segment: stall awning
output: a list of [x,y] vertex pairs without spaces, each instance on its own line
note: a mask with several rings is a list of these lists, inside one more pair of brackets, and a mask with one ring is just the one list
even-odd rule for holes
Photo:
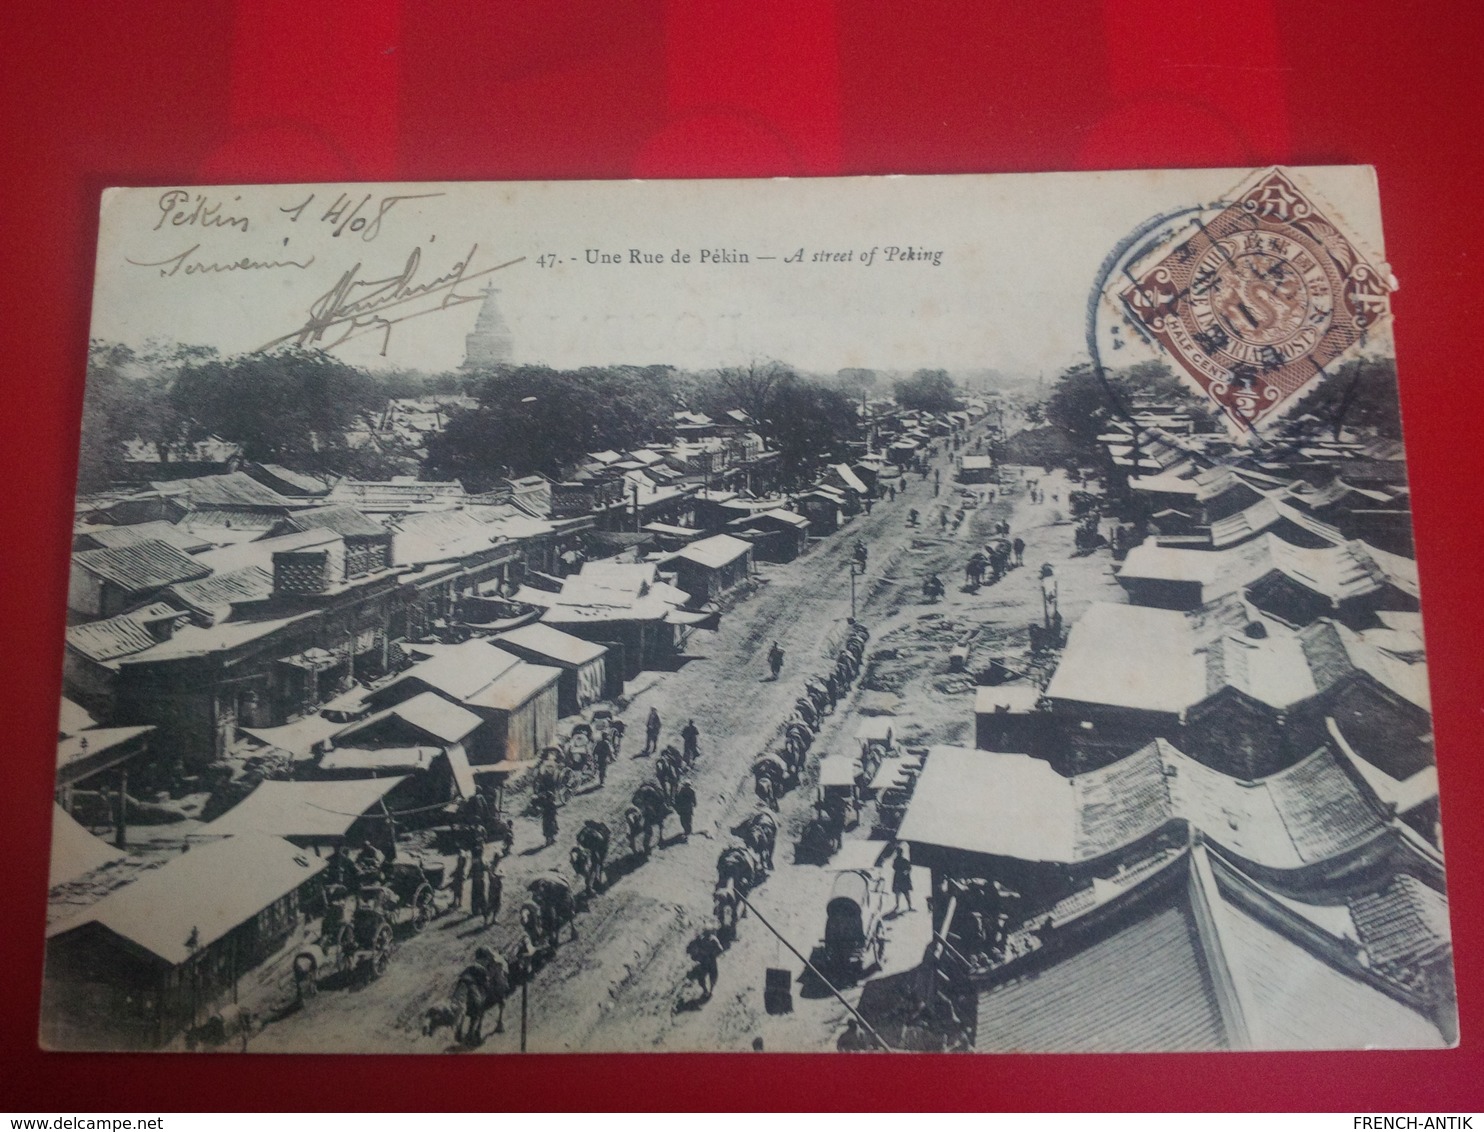
[[671,610],[664,616],[667,624],[686,626],[714,631],[719,629],[720,611],[702,612],[695,612],[680,610]]

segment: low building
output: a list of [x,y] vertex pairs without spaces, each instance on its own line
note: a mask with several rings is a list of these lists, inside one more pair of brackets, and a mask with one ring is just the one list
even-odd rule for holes
[[976,746],[979,750],[1031,754],[1041,754],[1048,745],[1050,714],[1039,709],[1042,690],[1033,683],[1007,683],[977,688],[974,702]]
[[1415,562],[1353,540],[1340,545],[1311,548],[1291,545],[1270,533],[1225,550],[1194,550],[1144,543],[1128,551],[1117,578],[1135,604],[1188,611],[1238,591],[1257,607],[1293,626],[1306,625],[1321,617],[1338,617],[1357,628],[1371,624],[1377,611],[1414,612],[1418,607],[1418,586]]
[[562,673],[558,683],[558,709],[560,717],[576,714],[586,707],[622,691],[621,680],[614,685],[609,682],[608,650],[602,646],[542,624],[532,624],[502,633],[489,641],[498,648],[531,663],[559,668]]
[[336,746],[401,749],[431,744],[447,750],[458,749],[472,763],[496,761],[494,740],[479,714],[433,692],[423,692],[335,731],[331,741]]
[[957,479],[963,484],[986,484],[994,482],[994,466],[992,457],[985,455],[965,455],[960,459]]
[[846,513],[844,493],[820,485],[796,497],[794,504],[810,523],[810,534],[821,537],[831,534],[838,530],[844,521]]
[[751,572],[752,546],[748,541],[720,533],[698,541],[665,559],[665,563],[675,570],[678,587],[692,595],[693,602],[701,604],[717,601],[729,590],[747,580]]
[[68,596],[68,608],[71,618],[84,620],[112,617],[146,601],[171,584],[204,578],[211,574],[211,568],[164,540],[151,538],[129,544],[79,552],[72,554]]
[[[282,838],[302,847],[315,849],[366,842],[374,827],[385,827],[388,807],[395,805],[388,801],[409,778],[399,776],[367,777],[343,781],[262,781],[240,802],[203,828],[202,834],[223,836],[260,835]],[[378,840],[385,840],[384,829],[376,829]]]
[[316,899],[316,883],[327,862],[281,838],[246,834],[195,847],[48,929],[42,1017],[42,1046],[65,1050],[144,1050],[162,1047],[183,1030],[198,1024],[222,1003],[235,997],[238,982],[282,946]]
[[534,762],[544,750],[556,743],[559,695],[558,688],[563,669],[518,661],[515,667],[465,701],[467,707],[487,722],[489,737],[471,755],[470,762],[475,768],[501,763]]
[[752,543],[754,560],[783,563],[794,560],[808,548],[809,520],[796,512],[774,507],[737,518],[728,523],[728,533]]

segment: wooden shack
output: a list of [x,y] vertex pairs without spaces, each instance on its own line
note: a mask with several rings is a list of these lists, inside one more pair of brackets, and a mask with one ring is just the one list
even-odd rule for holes
[[496,636],[491,643],[523,660],[560,669],[561,675],[558,684],[558,712],[563,717],[577,713],[583,708],[620,692],[622,678],[615,668],[613,674],[617,679],[617,686],[610,686],[608,648],[543,624],[530,624]]
[[703,604],[716,601],[728,590],[746,580],[751,571],[752,545],[747,541],[723,534],[713,536],[690,545],[671,557],[667,562],[676,571],[678,587],[691,595],[694,602]]
[[305,906],[314,904],[316,881],[328,862],[278,837],[244,834],[197,846],[48,929],[42,1017],[42,1045],[57,1049],[144,1050],[158,1048],[235,997],[239,980],[280,948],[299,923]]

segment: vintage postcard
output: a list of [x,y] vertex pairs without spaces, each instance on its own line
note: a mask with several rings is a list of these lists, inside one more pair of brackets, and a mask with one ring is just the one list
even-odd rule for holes
[[1135,1051],[1448,1047],[1458,1036],[1436,768],[1377,185],[1368,167],[787,181],[226,186],[117,189],[103,194],[69,591],[41,1034],[46,1049],[440,1053],[600,1051]]

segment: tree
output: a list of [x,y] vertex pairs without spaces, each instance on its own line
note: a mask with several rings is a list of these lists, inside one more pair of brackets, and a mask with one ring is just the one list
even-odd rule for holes
[[476,490],[488,489],[499,477],[539,472],[554,477],[587,453],[606,449],[625,450],[643,445],[668,434],[674,403],[669,367],[590,367],[575,371],[559,371],[542,366],[516,366],[485,376],[473,391],[479,406],[454,413],[443,431],[429,440],[427,467],[436,476],[458,478]]
[[1325,377],[1304,403],[1300,412],[1317,419],[1320,423],[1318,427],[1329,431],[1335,440],[1341,439],[1342,430],[1348,427],[1373,432],[1378,436],[1393,440],[1402,439],[1397,379],[1394,359],[1389,357],[1362,357],[1344,363],[1333,373]]
[[848,455],[848,444],[859,432],[859,420],[854,401],[843,392],[791,375],[778,384],[773,398],[772,419],[768,422],[775,446],[779,452],[782,477],[786,483],[800,484],[808,480],[821,463],[842,460]]
[[1104,424],[1115,411],[1115,403],[1107,387],[1088,363],[1080,363],[1063,372],[1058,378],[1044,405],[1046,422],[1066,433],[1080,451],[1089,455],[1096,450],[1096,438],[1103,430]]
[[361,424],[362,415],[382,411],[386,396],[371,376],[321,351],[292,348],[270,353],[252,353],[224,359],[213,356],[183,365],[173,384],[169,399],[179,413],[191,421],[194,436],[216,435],[239,444],[248,459],[283,463],[308,470],[337,471],[347,449],[346,433]]
[[740,408],[755,421],[765,442],[770,442],[775,438],[768,430],[768,421],[774,415],[776,396],[780,383],[794,376],[792,370],[777,361],[754,359],[745,366],[714,371],[714,380],[718,392],[731,403],[726,408]]
[[920,369],[910,378],[896,381],[894,391],[897,402],[904,409],[934,413],[951,412],[961,407],[955,384],[945,370]]
[[126,454],[129,443],[139,441],[154,448],[157,459],[163,462],[175,457],[191,431],[189,422],[176,411],[169,397],[169,385],[182,358],[200,358],[210,351],[151,344],[141,353],[125,345],[94,340],[90,345],[87,378],[83,404],[78,486],[81,491],[96,490],[130,475]]

